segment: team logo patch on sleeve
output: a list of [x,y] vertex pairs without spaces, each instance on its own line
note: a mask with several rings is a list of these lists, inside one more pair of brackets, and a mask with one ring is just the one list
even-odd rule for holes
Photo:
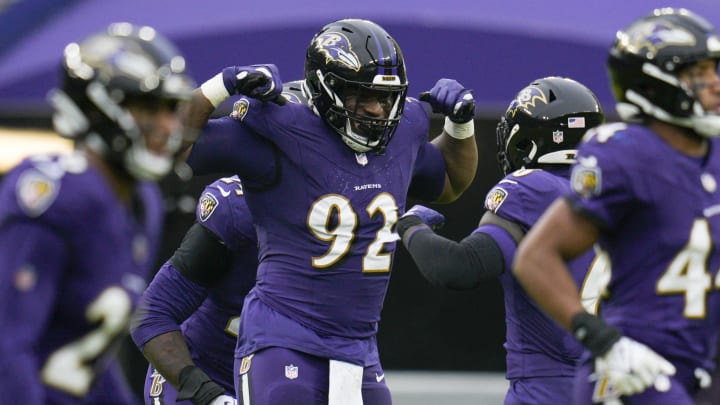
[[218,205],[218,201],[216,197],[209,193],[205,193],[200,199],[198,205],[198,216],[202,222],[207,221],[214,211]]
[[602,174],[600,169],[596,164],[595,159],[591,157],[585,159],[573,168],[571,176],[571,186],[574,192],[579,195],[586,198],[600,193],[601,187]]
[[17,200],[19,205],[26,214],[30,217],[37,217],[44,213],[55,200],[59,191],[59,184],[38,172],[33,170],[29,170],[20,175],[16,187]]
[[493,213],[497,213],[497,211],[505,200],[508,195],[507,191],[500,187],[495,187],[489,191],[486,197],[485,204],[485,208],[493,212]]
[[232,112],[231,113],[231,117],[239,121],[243,121],[249,109],[249,102],[246,98],[242,98],[234,103]]

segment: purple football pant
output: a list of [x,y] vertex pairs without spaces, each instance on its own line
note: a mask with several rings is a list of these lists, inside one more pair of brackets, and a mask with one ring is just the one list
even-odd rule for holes
[[[166,381],[164,377],[151,366],[149,366],[146,376],[143,398],[145,405],[194,405],[190,400],[177,401],[178,392],[176,388]],[[235,394],[226,392],[226,395],[232,396]]]
[[504,401],[504,405],[537,405],[541,404],[564,405],[574,405],[573,400],[573,393],[572,386],[574,377],[533,377],[529,378],[521,378],[509,380],[509,388]]
[[166,381],[164,377],[151,366],[148,367],[145,381],[143,401],[147,405],[172,405],[176,404],[189,405],[193,405],[191,401],[187,400],[177,402],[178,390]]
[[[235,386],[238,393],[238,405],[335,405],[329,402],[330,395],[347,395],[358,400],[354,402],[341,400],[336,403],[357,403],[361,397],[363,405],[392,405],[390,392],[385,381],[384,372],[379,364],[363,368],[345,363],[340,364],[342,371],[333,374],[343,381],[348,381],[341,374],[349,375],[356,372],[356,390],[345,390],[349,385],[336,384],[331,388],[330,368],[337,370],[338,362],[292,350],[278,347],[271,347],[257,352],[242,359],[235,359]],[[343,389],[336,388],[341,385]]]

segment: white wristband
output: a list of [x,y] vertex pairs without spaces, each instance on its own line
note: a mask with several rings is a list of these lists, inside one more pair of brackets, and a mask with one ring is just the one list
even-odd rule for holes
[[204,96],[211,102],[214,107],[216,107],[230,96],[230,95],[225,87],[223,80],[223,76],[222,71],[201,85],[201,91]]
[[472,120],[466,123],[456,123],[450,120],[449,117],[445,117],[444,130],[447,134],[456,139],[465,139],[474,136],[474,121]]

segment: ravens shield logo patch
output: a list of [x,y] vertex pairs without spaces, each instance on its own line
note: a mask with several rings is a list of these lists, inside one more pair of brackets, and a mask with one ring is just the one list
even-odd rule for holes
[[207,221],[214,211],[218,204],[217,198],[213,195],[209,193],[205,193],[200,199],[198,205],[198,216],[202,222]]
[[486,197],[485,204],[485,208],[493,213],[497,213],[497,211],[505,200],[508,194],[507,191],[500,187],[495,187],[489,191]]
[[601,170],[597,167],[577,166],[572,170],[571,181],[571,186],[574,192],[583,197],[586,198],[600,193],[601,185]]
[[242,98],[234,103],[232,112],[231,113],[231,117],[239,121],[243,121],[249,109],[249,102],[246,98]]

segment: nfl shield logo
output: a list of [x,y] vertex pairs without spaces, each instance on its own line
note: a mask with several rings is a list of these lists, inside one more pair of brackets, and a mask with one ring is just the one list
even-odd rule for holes
[[557,130],[552,132],[553,143],[559,144],[563,142],[564,138],[564,136],[563,131]]
[[297,378],[298,378],[298,367],[291,364],[292,365],[289,365],[285,366],[285,374],[286,378],[293,380]]
[[368,164],[368,159],[366,154],[364,153],[355,153],[356,161],[359,165],[364,166]]

